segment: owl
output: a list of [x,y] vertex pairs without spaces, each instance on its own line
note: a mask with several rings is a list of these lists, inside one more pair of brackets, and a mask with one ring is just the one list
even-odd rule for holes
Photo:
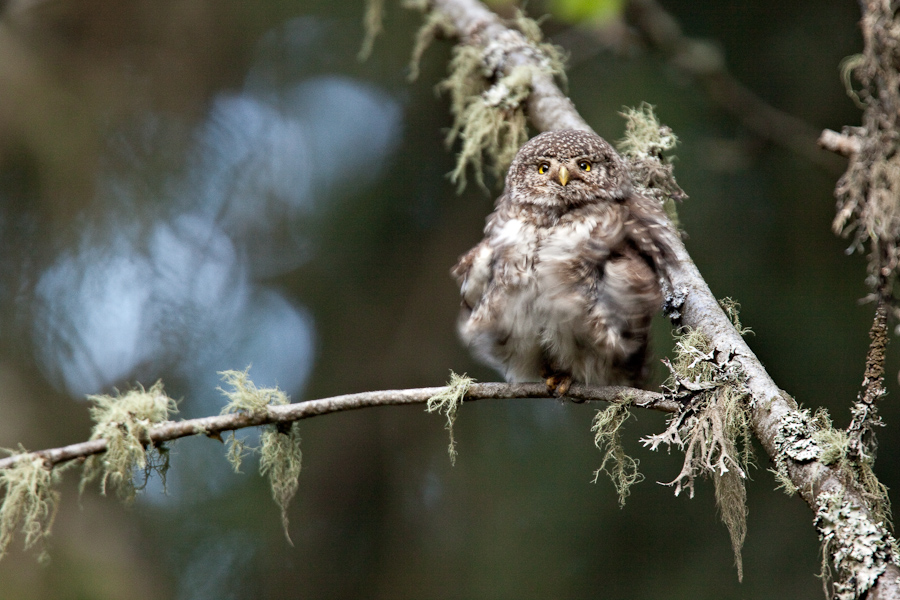
[[659,203],[634,192],[625,162],[607,142],[591,132],[562,130],[540,134],[523,145],[509,167],[504,190],[487,220],[484,239],[459,259],[452,272],[461,289],[461,311],[458,327],[462,339],[479,359],[500,370],[509,382],[545,381],[551,393],[564,396],[571,384],[640,386],[646,376],[647,348],[652,317],[661,307],[664,264],[673,259],[670,225]]

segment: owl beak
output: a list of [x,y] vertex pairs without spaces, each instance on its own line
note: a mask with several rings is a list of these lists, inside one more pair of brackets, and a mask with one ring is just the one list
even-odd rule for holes
[[566,186],[570,178],[570,174],[566,166],[562,165],[564,166],[560,166],[558,173],[558,179],[561,185]]

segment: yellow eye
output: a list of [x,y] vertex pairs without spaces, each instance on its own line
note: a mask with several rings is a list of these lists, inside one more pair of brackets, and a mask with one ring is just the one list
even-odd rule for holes
[[591,163],[583,160],[578,162],[578,166],[584,171],[588,172],[591,171]]
[[549,164],[545,163],[541,163],[538,167],[538,172],[539,174],[543,174],[547,172],[550,168]]

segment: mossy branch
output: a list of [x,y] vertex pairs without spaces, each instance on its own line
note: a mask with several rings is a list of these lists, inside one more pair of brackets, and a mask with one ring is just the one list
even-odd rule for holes
[[[282,513],[282,522],[288,539],[287,507],[297,490],[302,458],[298,421],[317,416],[369,407],[426,404],[445,414],[450,426],[463,395],[467,401],[494,399],[541,398],[557,401],[544,384],[475,383],[466,377],[451,377],[451,386],[415,389],[374,391],[288,404],[286,395],[276,388],[258,388],[249,380],[247,371],[227,371],[222,374],[228,389],[221,389],[229,400],[221,415],[180,421],[165,421],[175,403],[164,394],[160,382],[147,390],[139,389],[116,397],[104,396],[95,398],[94,414],[99,421],[91,440],[63,447],[32,452],[6,450],[11,455],[0,460],[0,486],[5,492],[0,510],[0,558],[19,529],[24,533],[26,550],[40,543],[49,533],[59,498],[56,488],[60,474],[65,468],[79,464],[78,459],[86,459],[83,483],[101,475],[115,484],[125,500],[133,498],[136,490],[132,479],[137,469],[158,466],[146,452],[147,447],[160,449],[163,443],[185,437],[203,435],[222,441],[222,433],[249,427],[264,426],[259,450],[261,474],[269,478],[273,496]],[[566,396],[581,402],[619,402],[621,397],[630,397],[632,406],[666,412],[674,412],[678,406],[658,393],[622,387],[589,387],[574,385]],[[241,462],[233,456],[238,445],[229,447],[229,459],[237,470]],[[110,440],[95,437],[100,430],[110,432]],[[108,456],[108,448],[114,448],[112,457]],[[236,454],[243,455],[242,444]]]
[[[279,406],[269,406],[265,414],[253,414],[243,412],[178,421],[170,421],[151,427],[147,436],[150,442],[156,445],[181,438],[200,435],[216,438],[229,431],[269,424],[287,423],[334,413],[371,407],[426,404],[429,399],[447,388],[442,387],[371,391],[306,401]],[[622,394],[634,394],[633,406],[670,413],[678,410],[678,405],[659,393],[619,386],[593,387],[573,385],[567,393],[567,397],[583,402],[615,402]],[[14,455],[0,460],[0,471],[10,468],[33,455],[40,457],[49,467],[107,452],[106,439],[93,439],[62,447],[35,451],[25,455]],[[559,401],[556,397],[549,394],[545,384],[473,383],[466,394],[466,401],[520,399],[529,398]]]
[[676,496],[686,488],[692,498],[696,476],[713,478],[717,507],[730,535],[739,579],[743,575],[741,551],[746,534],[746,520],[747,516],[745,480],[752,461],[752,448],[750,430],[751,417],[748,402],[750,396],[744,384],[746,378],[739,365],[716,351],[707,337],[699,331],[688,329],[676,338],[675,358],[673,362],[665,361],[672,374],[663,386],[673,398],[683,402],[683,409],[672,417],[664,433],[645,437],[642,442],[655,451],[660,445],[676,446],[684,451],[685,457],[681,473],[666,485],[674,486]]
[[155,449],[149,434],[154,425],[167,421],[170,413],[177,412],[175,401],[164,394],[162,382],[157,382],[147,391],[143,387],[113,396],[107,395],[94,395],[87,398],[95,404],[90,411],[95,424],[90,440],[106,440],[106,452],[101,456],[91,455],[85,464],[81,484],[82,491],[88,482],[100,477],[101,493],[105,494],[109,482],[115,487],[120,497],[129,502],[134,499],[135,493],[134,475],[137,470],[148,472],[158,465],[152,459],[148,460],[147,451]]

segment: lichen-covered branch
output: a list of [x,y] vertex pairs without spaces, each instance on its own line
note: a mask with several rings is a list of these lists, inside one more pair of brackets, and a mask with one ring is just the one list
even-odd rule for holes
[[[370,407],[421,404],[448,388],[443,386],[417,389],[373,391],[282,405],[268,405],[260,412],[244,411],[187,420],[165,422],[149,428],[145,441],[158,445],[168,441],[201,434],[216,438],[225,432],[250,427],[288,423],[327,414]],[[630,398],[632,406],[666,412],[675,412],[679,406],[659,393],[619,386],[593,387],[573,385],[565,396],[578,401],[597,402],[619,402],[623,398]],[[107,439],[95,439],[62,447],[12,455],[0,460],[0,470],[9,469],[22,460],[33,460],[38,457],[49,467],[103,453],[108,449]],[[466,392],[465,401],[497,399],[538,398],[560,400],[549,393],[545,384],[472,383]]]
[[[826,465],[817,456],[801,457],[784,453],[784,440],[792,424],[801,418],[796,402],[778,387],[722,309],[680,240],[674,240],[676,259],[666,274],[672,286],[666,301],[668,314],[678,326],[686,326],[701,333],[711,342],[713,360],[719,363],[732,362],[740,367],[745,388],[750,397],[748,404],[753,432],[773,462],[781,465],[781,472],[815,512],[820,512],[822,494],[836,494],[855,507],[854,518],[862,519],[883,539],[890,539],[886,524],[877,520],[864,491],[854,478],[848,476],[840,462]],[[432,0],[430,7],[453,25],[462,43],[484,51],[490,42],[510,30],[500,19],[475,0]],[[527,101],[527,114],[533,125],[540,130],[589,128],[572,104],[548,76],[533,79],[531,95]],[[877,575],[868,579],[872,584],[867,597],[900,597],[900,571],[893,559],[874,566]],[[533,56],[512,52],[500,64],[499,72],[506,74]],[[833,519],[841,520],[841,514],[832,514]],[[899,95],[900,86],[894,84],[894,91]],[[831,561],[837,560],[837,554],[832,554]]]
[[861,390],[856,401],[851,409],[852,419],[847,431],[849,438],[849,453],[857,460],[868,461],[874,460],[877,444],[874,433],[874,427],[883,426],[883,422],[877,414],[877,401],[887,394],[884,384],[884,367],[886,347],[889,341],[887,321],[888,317],[888,306],[886,300],[882,299],[878,303],[872,325],[869,333],[871,341],[867,355],[865,371]]
[[889,298],[897,308],[896,274],[900,265],[900,211],[897,200],[900,195],[900,80],[900,19],[894,3],[877,0],[862,0],[863,17],[861,23],[864,45],[863,53],[844,60],[842,72],[848,93],[863,110],[862,127],[845,129],[843,135],[846,139],[838,146],[855,149],[850,155],[847,170],[836,185],[837,213],[833,225],[834,231],[853,240],[853,250],[868,252],[869,265],[867,282],[875,296]]

